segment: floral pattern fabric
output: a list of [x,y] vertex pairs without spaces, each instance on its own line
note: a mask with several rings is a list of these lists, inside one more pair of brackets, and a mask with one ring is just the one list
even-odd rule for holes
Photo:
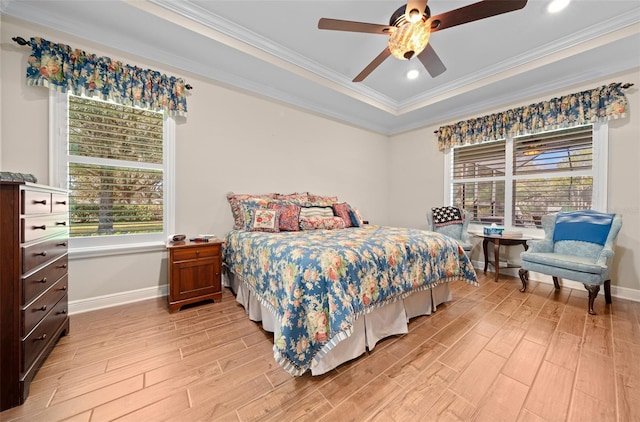
[[251,232],[234,230],[227,234],[223,255],[224,262],[230,271],[240,276],[259,301],[276,315],[279,322],[279,333],[274,339],[274,355],[277,362],[292,375],[301,375],[337,344],[351,335],[354,322],[357,318],[384,304],[405,298],[413,292],[430,288],[440,283],[458,279],[477,286],[476,276],[470,261],[455,240],[439,234],[417,229],[365,225],[361,228],[270,233]]
[[100,57],[63,44],[57,44],[34,36],[30,41],[32,52],[28,60],[26,75],[27,84],[33,86],[43,86],[63,92],[70,92],[75,95],[85,95],[113,101],[122,105],[142,107],[146,109],[165,112],[169,115],[187,116],[186,85],[182,79],[166,75],[156,71],[126,64],[106,57]]
[[343,229],[345,228],[345,224],[344,220],[340,217],[335,216],[331,217],[313,216],[315,217],[301,217],[299,222],[301,230],[316,230],[323,229],[328,230]]
[[440,127],[437,132],[438,146],[441,151],[455,146],[480,143],[504,138],[534,133],[561,128],[570,127],[625,117],[628,105],[621,83],[613,83],[598,88],[551,99],[551,100],[477,118],[458,122],[454,124]]

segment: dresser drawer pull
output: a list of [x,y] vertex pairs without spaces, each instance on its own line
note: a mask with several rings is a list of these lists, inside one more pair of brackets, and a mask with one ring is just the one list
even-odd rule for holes
[[43,225],[39,226],[32,226],[32,230],[38,230],[38,229],[42,230],[46,230],[46,225]]
[[58,205],[67,205],[67,201],[56,201],[55,203]]
[[59,225],[66,226],[67,222],[66,224],[66,221],[62,221],[64,222],[58,222],[54,223],[57,225],[55,226],[61,226]]
[[57,313],[60,314],[65,314],[67,313],[66,309],[64,309],[59,312]]
[[34,254],[36,256],[43,256],[43,257],[47,256],[47,251],[42,251],[42,252]]
[[32,203],[35,204],[40,204],[45,205],[47,204],[47,200],[43,200],[37,201],[39,200],[33,200]]
[[45,340],[47,339],[47,335],[46,333],[42,335],[41,336],[34,339],[36,341],[40,341]]
[[60,288],[60,290],[65,291],[67,290],[67,286],[64,286]]
[[43,277],[39,282],[44,284],[45,283],[47,282],[47,277]]
[[64,264],[56,266],[56,268],[67,268],[67,264]]
[[36,310],[45,311],[47,310],[47,306],[46,304],[41,307]]
[[67,246],[67,242],[64,242],[56,244],[56,246],[60,246],[65,247]]
[[201,251],[197,250],[195,251],[196,255],[199,255],[201,253],[199,252]]

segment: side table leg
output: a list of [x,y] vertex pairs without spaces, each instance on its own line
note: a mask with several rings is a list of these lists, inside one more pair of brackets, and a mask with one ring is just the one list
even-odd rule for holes
[[483,243],[483,250],[485,263],[484,264],[484,273],[486,274],[488,266],[488,256],[487,247],[489,240],[486,238],[484,238]]
[[521,269],[520,268],[518,273],[522,283],[522,289],[520,289],[521,292],[525,292],[526,290],[527,285],[526,283],[528,279],[528,270]]
[[495,278],[494,282],[498,282],[499,276],[499,261],[500,241],[495,239],[494,244],[494,258]]

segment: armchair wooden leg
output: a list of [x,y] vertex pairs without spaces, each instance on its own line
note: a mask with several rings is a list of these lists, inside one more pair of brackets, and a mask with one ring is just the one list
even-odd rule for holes
[[593,305],[598,293],[600,289],[600,285],[590,285],[584,284],[585,287],[589,294],[588,305],[588,313],[591,315],[596,315],[596,314],[593,309]]
[[518,273],[522,283],[522,289],[519,291],[524,292],[526,291],[527,284],[526,283],[528,279],[528,270],[521,269],[520,268]]
[[605,300],[607,304],[611,304],[612,303],[611,294],[611,280],[605,280],[604,285]]
[[553,278],[553,282],[554,282],[555,289],[560,289],[559,281],[558,277],[554,276],[551,278]]

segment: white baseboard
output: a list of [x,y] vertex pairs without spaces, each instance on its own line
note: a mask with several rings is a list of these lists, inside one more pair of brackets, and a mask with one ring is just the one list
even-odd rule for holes
[[[69,315],[116,306],[169,295],[168,294],[168,285],[165,284],[160,286],[123,292],[91,298],[78,300],[69,302]],[[611,292],[612,296],[637,302],[640,302],[640,290],[633,289],[611,285]],[[529,279],[549,284],[553,283],[552,278],[548,276],[530,271]],[[582,283],[569,280],[562,280],[563,286],[575,289],[585,289]],[[515,277],[518,277],[518,268],[502,268],[501,273]],[[478,271],[483,271],[485,262],[475,261],[473,262],[474,268]]]
[[[611,296],[619,298],[639,302],[640,302],[640,290],[617,286],[612,284],[611,287]],[[553,284],[553,281],[551,277],[540,273],[530,272],[529,279],[548,284]],[[574,289],[585,290],[584,286],[582,283],[570,280],[562,279],[561,284],[562,286]],[[501,268],[499,273],[520,278],[519,277],[518,272],[519,268]],[[474,268],[478,271],[483,271],[484,267],[484,261],[473,261]],[[601,290],[600,294],[604,294],[603,290]]]
[[159,286],[141,289],[84,299],[77,300],[69,302],[69,314],[71,315],[111,307],[169,295],[168,294],[168,284]]

